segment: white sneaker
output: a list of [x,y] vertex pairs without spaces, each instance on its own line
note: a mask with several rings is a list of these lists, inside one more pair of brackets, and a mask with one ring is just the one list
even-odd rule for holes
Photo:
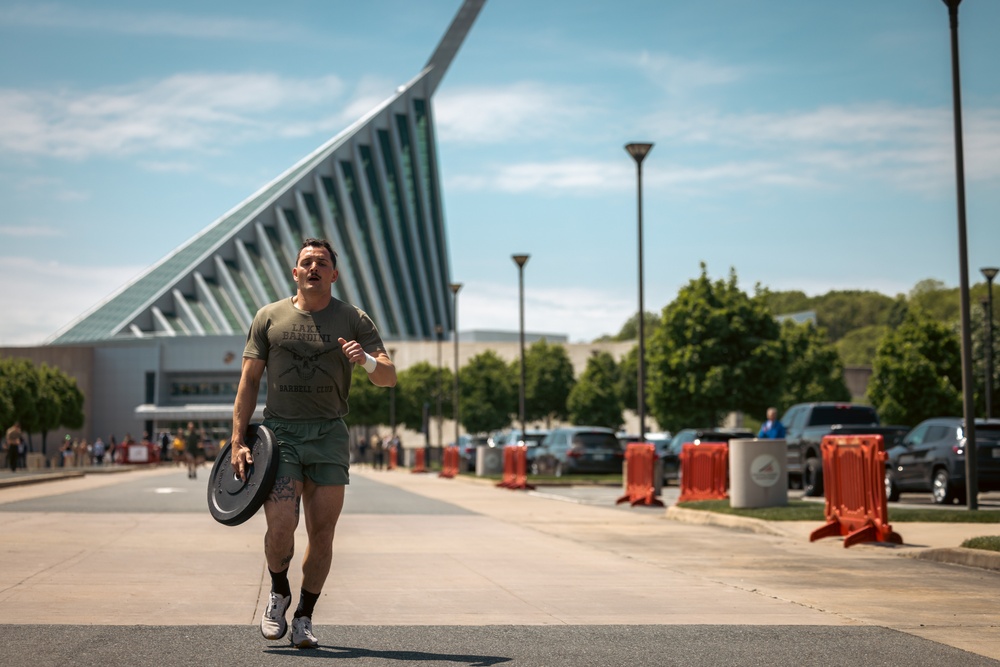
[[318,645],[318,639],[313,635],[311,621],[310,617],[303,616],[292,619],[292,627],[291,644],[298,648],[316,648]]
[[291,596],[283,596],[271,591],[269,598],[269,603],[262,617],[260,626],[262,635],[269,640],[278,640],[285,636],[287,632],[287,623],[285,617],[288,608],[291,602]]

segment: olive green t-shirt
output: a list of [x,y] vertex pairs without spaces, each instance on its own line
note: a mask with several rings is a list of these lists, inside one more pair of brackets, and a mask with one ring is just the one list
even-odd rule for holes
[[357,341],[365,351],[374,356],[384,351],[383,343],[373,322],[365,312],[356,307],[333,298],[324,310],[313,312],[301,311],[294,306],[290,297],[263,307],[258,311],[250,328],[243,357],[265,360],[267,373],[267,394],[264,417],[298,421],[311,421],[343,417],[349,412],[348,401],[353,365],[342,351],[338,338]]

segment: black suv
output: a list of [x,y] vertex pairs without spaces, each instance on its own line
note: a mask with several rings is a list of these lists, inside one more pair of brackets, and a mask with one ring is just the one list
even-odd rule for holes
[[[900,444],[887,450],[885,482],[887,500],[897,501],[902,491],[930,491],[933,501],[938,504],[966,503],[965,450],[964,419],[956,417],[927,419],[919,424],[905,436]],[[975,420],[978,487],[980,491],[1000,491],[1000,420]]]

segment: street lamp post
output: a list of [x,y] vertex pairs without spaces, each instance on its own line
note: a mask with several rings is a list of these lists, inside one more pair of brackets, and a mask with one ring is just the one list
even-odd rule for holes
[[443,413],[442,401],[443,399],[442,366],[442,353],[443,331],[443,326],[439,324],[435,326],[435,331],[437,339],[437,389],[436,393],[437,439],[440,454],[443,447],[443,425],[442,427]]
[[953,95],[953,118],[954,122],[959,258],[962,380],[963,384],[964,422],[966,441],[965,472],[966,476],[967,508],[975,511],[978,507],[978,481],[975,428],[975,412],[973,400],[973,382],[971,349],[968,261],[967,256],[966,209],[964,179],[964,160],[962,130],[958,24],[958,10],[961,0],[943,0],[949,11]]
[[[392,436],[394,439],[397,433],[395,394],[395,387],[394,385],[390,387],[389,396],[389,416]],[[387,351],[389,355],[390,359],[394,361],[395,353],[395,349],[390,347]]]
[[523,268],[531,255],[525,254],[511,255],[518,267],[519,279],[519,311],[520,315],[519,324],[520,358],[520,379],[519,402],[519,416],[521,424],[521,439],[526,442],[526,418],[525,397],[526,379],[525,356],[524,298]]
[[453,412],[455,435],[455,446],[459,446],[460,425],[459,424],[460,415],[459,396],[459,349],[458,326],[458,314],[457,307],[458,293],[462,287],[462,283],[451,283],[450,288],[453,295],[453,316],[452,320],[453,324],[454,364]]
[[985,301],[986,327],[986,343],[985,350],[986,354],[985,389],[985,419],[991,419],[993,370],[993,319],[992,296],[992,282],[1000,270],[991,266],[979,269],[988,282],[987,296]]
[[642,182],[642,162],[653,146],[653,143],[629,143],[624,147],[634,160],[637,168],[638,254],[638,365],[637,378],[638,382],[637,403],[639,422],[639,442],[645,442],[645,364],[644,301],[643,286],[644,282],[643,259],[643,231]]

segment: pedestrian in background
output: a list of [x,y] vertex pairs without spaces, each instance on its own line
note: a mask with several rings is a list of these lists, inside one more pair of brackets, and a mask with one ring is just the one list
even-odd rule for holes
[[12,472],[16,472],[20,458],[20,450],[23,445],[23,437],[19,422],[15,422],[5,433],[6,460],[8,466]]
[[767,419],[762,425],[758,434],[758,438],[767,439],[783,439],[786,435],[786,430],[784,426],[777,417],[777,410],[774,406],[767,409],[766,415]]

